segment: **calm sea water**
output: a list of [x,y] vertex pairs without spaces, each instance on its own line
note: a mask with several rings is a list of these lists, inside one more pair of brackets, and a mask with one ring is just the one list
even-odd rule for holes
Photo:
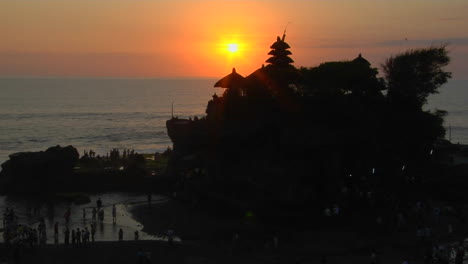
[[[99,154],[104,154],[113,148],[130,148],[141,153],[149,153],[163,150],[172,145],[164,123],[171,117],[171,105],[174,101],[174,115],[185,118],[196,115],[201,116],[205,114],[207,102],[216,91],[219,95],[223,90],[212,87],[217,79],[44,79],[10,79],[0,79],[0,164],[8,159],[8,155],[15,152],[44,150],[53,145],[73,145],[81,152],[92,149]],[[468,143],[468,81],[452,81],[440,89],[441,93],[430,98],[428,108],[432,109],[437,108],[447,110],[449,114],[445,123],[452,128],[452,142]]]
[[174,101],[174,115],[179,117],[200,116],[205,114],[207,102],[215,92],[222,93],[221,89],[212,87],[217,80],[211,79],[47,79],[0,79],[0,163],[8,159],[8,155],[15,152],[44,150],[53,145],[74,145],[82,155],[84,150],[92,149],[99,154],[104,154],[113,148],[129,148],[141,153],[148,153],[164,150],[172,144],[167,134],[165,123],[171,116],[171,105]]
[[438,90],[441,93],[430,96],[428,103],[425,108],[430,110],[435,109],[446,110],[448,114],[445,119],[446,135],[446,139],[449,139],[451,133],[451,140],[453,143],[468,144],[468,80],[452,80]]

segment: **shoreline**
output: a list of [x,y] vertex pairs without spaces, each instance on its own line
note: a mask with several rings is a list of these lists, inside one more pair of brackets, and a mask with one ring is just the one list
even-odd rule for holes
[[[386,264],[399,264],[406,259],[412,263],[422,263],[426,245],[412,231],[412,225],[404,230],[377,230],[371,229],[364,232],[361,226],[346,226],[341,222],[329,225],[324,224],[318,219],[314,225],[307,228],[288,226],[279,228],[279,246],[275,249],[270,238],[271,230],[259,223],[247,224],[241,219],[231,216],[219,216],[214,212],[189,205],[177,200],[172,199],[161,203],[144,204],[140,203],[129,206],[128,211],[132,218],[143,225],[142,231],[151,235],[161,235],[169,228],[174,229],[177,236],[183,240],[172,247],[164,240],[149,240],[99,241],[78,247],[73,245],[53,244],[31,248],[25,245],[20,248],[21,263],[135,263],[137,253],[140,249],[151,253],[153,263],[319,263],[323,256],[331,263],[365,263],[371,261],[370,255],[373,250],[377,252],[379,259]],[[441,218],[441,226],[434,229],[434,236],[440,244],[452,244],[463,238],[461,229],[451,234],[445,234],[441,227],[456,220],[451,216],[444,214]],[[6,248],[5,244],[0,244],[0,258],[6,256],[11,260],[17,247]],[[241,234],[237,242],[231,238],[234,232]],[[351,220],[351,225],[357,221]]]
[[[287,263],[296,263],[290,261],[295,259],[300,263],[317,263],[323,255],[334,263],[343,263],[347,262],[356,263],[371,262],[370,253],[375,250],[382,261],[386,263],[400,263],[405,259],[413,263],[422,263],[428,246],[433,244],[444,245],[454,245],[465,238],[463,227],[452,215],[442,215],[440,224],[434,226],[432,237],[425,239],[420,239],[413,230],[414,225],[410,224],[402,230],[375,230],[370,227],[347,227],[341,223],[337,226],[316,226],[303,229],[292,226],[288,227],[282,227],[278,230],[279,238],[279,249],[274,249],[270,233],[265,225],[256,225],[249,228],[238,219],[218,217],[214,222],[212,217],[216,217],[208,212],[183,203],[177,200],[171,200],[166,203],[147,206],[140,205],[134,207],[130,210],[133,218],[143,225],[143,231],[154,236],[158,232],[164,232],[166,226],[175,229],[176,235],[180,236],[182,240],[181,246],[195,245],[201,250],[226,252],[230,254],[249,255],[258,258],[288,259]],[[456,225],[453,233],[446,233],[445,228],[448,223]],[[232,235],[236,232],[240,233],[240,238],[236,243]],[[255,263],[272,263],[268,262],[254,262]]]

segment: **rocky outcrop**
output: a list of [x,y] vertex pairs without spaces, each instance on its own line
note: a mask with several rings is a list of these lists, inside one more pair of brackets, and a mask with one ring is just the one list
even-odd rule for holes
[[22,152],[9,155],[10,159],[1,165],[2,169],[0,173],[0,188],[2,192],[17,193],[28,192],[32,190],[41,191],[47,191],[48,189],[55,188],[66,181],[71,174],[74,166],[78,162],[79,156],[77,149],[72,146],[63,147],[57,146],[49,148],[45,151],[33,152]]

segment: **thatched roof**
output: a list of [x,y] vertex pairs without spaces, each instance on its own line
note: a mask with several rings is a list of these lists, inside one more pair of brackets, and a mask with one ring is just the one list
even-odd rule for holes
[[215,83],[214,87],[229,88],[236,88],[240,87],[244,85],[245,78],[241,75],[236,72],[235,68],[233,68],[232,73],[224,77]]
[[362,64],[370,66],[371,65],[369,61],[362,57],[361,53],[359,53],[358,57],[353,60],[353,62],[358,63],[362,63]]

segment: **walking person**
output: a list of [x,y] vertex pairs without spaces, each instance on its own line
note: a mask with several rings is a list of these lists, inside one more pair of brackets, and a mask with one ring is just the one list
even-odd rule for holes
[[40,243],[43,245],[45,245],[47,240],[47,236],[46,232],[45,223],[44,223],[43,227],[40,233],[40,238],[41,236]]
[[87,227],[85,228],[86,234],[86,238],[88,244],[90,241],[90,232],[88,228]]
[[41,219],[39,224],[38,226],[38,230],[40,238],[41,241],[42,239],[43,231],[45,231],[45,223],[44,219]]
[[100,209],[99,214],[99,219],[102,223],[104,220],[104,210],[102,209]]
[[113,204],[112,211],[113,224],[116,224],[116,208],[115,204]]
[[64,244],[67,245],[69,244],[70,233],[70,229],[69,231],[68,227],[66,227],[64,233]]
[[76,243],[76,233],[74,229],[72,229],[71,234],[71,239],[72,245],[75,245]]
[[99,197],[97,201],[96,200],[97,209],[100,210],[102,205],[102,201],[100,197]]
[[87,244],[89,241],[89,231],[87,227],[84,227],[86,228],[82,230],[82,236],[83,244]]
[[31,227],[28,232],[28,240],[30,248],[33,248],[35,240],[34,235],[34,231]]
[[91,225],[91,240],[94,244],[95,240],[96,226],[96,224],[94,221]]
[[86,243],[86,236],[85,229],[81,229],[81,241],[84,246]]
[[82,241],[81,240],[82,236],[81,238],[82,233],[81,235],[81,231],[78,227],[75,233],[76,237],[76,241],[77,245],[80,245]]
[[123,230],[120,228],[118,233],[118,237],[119,241],[123,241]]
[[92,212],[92,219],[95,220],[96,220],[97,212],[97,211],[95,207],[93,207]]
[[69,224],[69,222],[71,214],[71,209],[72,208],[68,207],[64,215],[65,220],[67,225]]
[[58,244],[59,238],[58,222],[56,222],[54,226],[54,243],[57,244]]
[[34,229],[33,232],[33,243],[36,245],[38,245],[39,241],[39,239],[38,241],[39,237],[37,229]]

